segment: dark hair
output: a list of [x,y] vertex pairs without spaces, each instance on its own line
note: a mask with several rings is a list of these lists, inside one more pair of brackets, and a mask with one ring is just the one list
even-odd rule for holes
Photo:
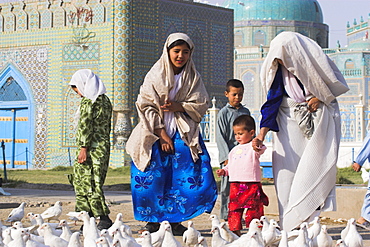
[[249,115],[241,115],[236,118],[233,123],[233,126],[243,126],[245,130],[249,131],[254,130],[256,129],[256,125],[254,119]]
[[77,88],[77,86],[75,85],[71,85],[71,88]]
[[244,86],[242,82],[240,80],[236,79],[231,79],[227,82],[226,87],[226,91],[228,92],[230,91],[230,87],[241,88],[244,90]]
[[177,40],[170,44],[168,48],[166,49],[169,50],[173,48],[173,47],[185,44],[187,45],[189,49],[190,49],[190,48],[189,44],[185,41],[181,39]]

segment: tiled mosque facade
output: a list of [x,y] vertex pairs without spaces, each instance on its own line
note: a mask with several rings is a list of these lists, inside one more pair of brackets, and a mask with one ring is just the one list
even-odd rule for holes
[[[9,168],[27,168],[43,169],[61,165],[70,165],[75,156],[75,137],[74,116],[81,99],[67,86],[72,74],[78,69],[89,68],[101,77],[107,88],[107,94],[114,106],[112,137],[111,167],[125,165],[129,160],[124,151],[124,145],[132,127],[136,122],[134,103],[140,86],[146,73],[158,58],[161,53],[163,44],[168,34],[175,32],[184,32],[189,34],[196,46],[195,63],[202,76],[211,97],[222,97],[225,82],[233,76],[233,10],[183,0],[142,0],[138,1],[106,0],[66,0],[46,1],[27,0],[0,4],[0,141],[4,140],[6,148],[6,163]],[[17,98],[19,94],[25,97]]]

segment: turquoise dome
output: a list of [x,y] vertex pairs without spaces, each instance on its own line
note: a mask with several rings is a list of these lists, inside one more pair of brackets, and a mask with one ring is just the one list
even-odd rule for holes
[[284,20],[307,21],[318,23],[323,23],[323,16],[321,8],[317,0],[225,0],[222,5],[223,7],[228,8],[234,9],[234,21],[253,20]]

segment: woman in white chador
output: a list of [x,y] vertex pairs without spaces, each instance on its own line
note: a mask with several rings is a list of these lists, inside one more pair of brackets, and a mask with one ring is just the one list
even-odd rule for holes
[[261,72],[261,83],[267,98],[261,109],[262,118],[260,125],[260,132],[253,141],[254,148],[258,149],[269,130],[273,130],[273,155],[272,160],[275,185],[279,205],[280,224],[284,230],[290,230],[311,219],[322,211],[336,211],[335,189],[336,175],[336,167],[340,137],[340,115],[336,97],[349,90],[344,78],[335,65],[323,52],[321,48],[315,41],[300,34],[292,32],[282,32],[271,41],[270,50],[263,64]]

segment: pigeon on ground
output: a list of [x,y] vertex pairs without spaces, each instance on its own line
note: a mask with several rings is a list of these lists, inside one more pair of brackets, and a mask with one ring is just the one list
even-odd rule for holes
[[43,219],[49,222],[50,220],[54,220],[59,221],[59,218],[62,213],[62,202],[58,201],[57,201],[54,206],[47,208],[41,215]]
[[212,214],[214,215],[210,215],[209,220],[211,220],[211,225],[212,223],[211,229],[215,226],[221,227],[220,226],[220,221],[218,217],[219,216]]
[[51,247],[68,247],[68,242],[65,240],[53,234],[53,231],[51,227],[48,223],[44,223],[41,225],[41,229],[43,230],[44,235],[44,239],[45,245],[49,245]]
[[11,228],[7,228],[3,230],[2,233],[3,243],[7,245],[10,243],[8,242],[10,242],[14,239],[11,236]]
[[23,218],[25,214],[24,209],[26,205],[26,202],[22,202],[19,207],[13,209],[9,215],[6,221],[9,222],[21,221]]
[[145,231],[143,232],[142,232],[141,236],[143,239],[141,246],[144,247],[153,247],[152,243],[151,242],[151,235],[149,231]]
[[229,242],[222,238],[220,232],[220,230],[218,226],[213,226],[211,230],[212,236],[212,247],[222,247],[228,244],[229,244]]
[[81,240],[81,234],[78,230],[77,232],[74,232],[71,237],[69,242],[68,247],[83,247]]
[[346,242],[342,239],[338,239],[336,242],[336,243],[335,247],[349,247],[344,243]]
[[303,222],[300,227],[299,234],[297,238],[293,241],[294,245],[294,246],[309,247],[310,247],[309,243],[307,241],[308,237],[307,228],[307,224],[303,224]]
[[24,236],[26,236],[26,230],[22,228],[18,228],[20,229],[16,229],[12,232],[14,232],[14,236],[13,240],[8,243],[7,246],[10,247],[21,247],[26,246],[26,243],[24,239]]
[[261,232],[264,244],[267,246],[269,246],[276,243],[279,238],[277,235],[277,230],[279,227],[279,226],[275,220],[271,219],[270,218],[269,226],[266,230]]
[[156,247],[161,247],[162,245],[165,234],[165,230],[167,225],[169,225],[171,224],[167,221],[162,221],[158,230],[158,231],[151,233],[152,243],[153,246]]
[[281,236],[278,247],[289,247],[288,242],[288,235],[286,231],[285,230],[281,230]]
[[33,218],[34,214],[35,213],[30,212],[28,213],[27,213],[25,217],[29,220],[31,225],[37,225],[37,223],[35,219]]
[[[44,236],[43,231],[45,230],[41,229],[41,226],[45,223],[41,215],[42,214],[34,214],[33,218],[36,222],[36,224],[38,227],[37,231],[38,235],[43,236]],[[60,229],[56,229],[56,227],[60,224],[58,223],[48,223],[51,228],[54,235],[60,236],[62,232]]]
[[100,237],[96,240],[96,244],[100,246],[101,247],[110,247],[110,245],[106,238],[104,237]]
[[88,234],[88,231],[90,223],[90,217],[88,213],[89,212],[83,211],[82,211],[78,214],[77,218],[83,221],[83,228],[82,233],[84,237]]
[[69,216],[69,219],[74,222],[75,225],[77,225],[77,221],[81,221],[80,220],[78,217],[78,216],[80,212],[69,212],[65,215]]
[[[250,231],[249,234],[248,238],[246,240],[245,246],[252,247],[265,247],[264,243],[260,240],[259,233],[258,231],[254,230],[255,231]],[[268,246],[267,244],[266,246]]]
[[[100,237],[98,227],[97,229],[96,220],[93,216],[89,219],[89,223],[87,226],[86,232],[84,231],[84,239],[84,246],[91,246],[91,247],[96,245],[96,239],[98,239]],[[84,223],[84,229],[82,230],[85,230],[85,225]]]
[[60,220],[59,225],[62,229],[62,232],[60,236],[61,238],[67,241],[69,241],[72,235],[72,231],[71,231],[67,221],[65,220]]
[[109,234],[108,229],[103,229],[100,231],[100,235],[101,237],[105,237],[108,242],[110,246],[112,246],[113,240],[112,235]]
[[363,239],[359,233],[358,232],[356,226],[356,220],[353,218],[352,217],[349,221],[350,223],[348,232],[344,240],[347,246],[350,247],[362,247],[363,245]]
[[188,221],[188,226],[187,230],[183,233],[183,242],[184,242],[186,246],[193,246],[198,243],[198,237],[201,236],[200,232],[194,228],[194,224],[193,221]]
[[206,241],[205,237],[201,236],[198,238],[198,243],[193,247],[208,247],[207,241]]
[[221,237],[230,243],[240,238],[239,237],[239,236],[232,232],[229,228],[226,222],[221,222],[220,225],[220,231]]
[[172,232],[172,228],[171,225],[166,225],[165,228],[165,233],[163,241],[162,246],[181,247],[182,247],[182,245],[174,236]]
[[333,241],[331,236],[329,235],[327,231],[327,227],[326,225],[322,225],[321,228],[321,230],[319,234],[316,238],[316,239],[315,243],[317,247],[323,247],[332,246]]
[[350,222],[348,219],[346,226],[341,232],[341,238],[344,242],[344,240],[348,232],[350,224]]
[[320,218],[317,216],[316,216],[313,221],[313,225],[311,226],[307,229],[308,233],[308,237],[312,239],[316,238],[319,234],[321,230]]

